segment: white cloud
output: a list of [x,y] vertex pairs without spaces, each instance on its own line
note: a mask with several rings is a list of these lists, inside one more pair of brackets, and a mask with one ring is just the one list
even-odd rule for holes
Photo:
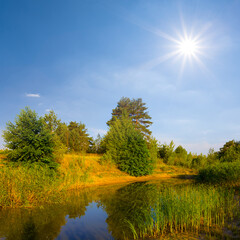
[[27,93],[26,96],[27,97],[40,98],[40,94],[36,93]]

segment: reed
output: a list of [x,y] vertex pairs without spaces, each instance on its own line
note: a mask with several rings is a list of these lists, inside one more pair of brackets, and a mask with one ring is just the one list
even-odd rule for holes
[[199,185],[190,185],[186,186],[177,186],[160,189],[157,197],[151,207],[151,221],[149,218],[149,209],[144,210],[142,214],[145,214],[145,217],[141,219],[135,219],[136,221],[129,223],[129,227],[133,232],[134,239],[137,239],[147,237],[154,237],[171,233],[192,233],[196,234],[203,233],[214,233],[215,229],[220,229],[225,226],[226,221],[232,220],[235,215],[239,212],[238,200],[234,198],[234,190],[231,190],[219,187]]
[[0,207],[6,207],[33,206],[50,202],[58,202],[60,199],[59,191],[57,191],[57,187],[59,183],[56,172],[48,168],[40,166],[40,165],[35,164],[30,167],[25,165],[14,166],[9,166],[3,165],[0,169]]
[[11,207],[31,207],[43,205],[47,203],[58,203],[63,201],[64,196],[63,191],[70,189],[78,188],[91,181],[90,173],[93,167],[89,163],[95,156],[88,156],[86,161],[86,155],[66,155],[60,164],[57,170],[54,170],[42,165],[36,164],[26,165],[28,164],[12,164],[8,162],[0,165],[0,208]]

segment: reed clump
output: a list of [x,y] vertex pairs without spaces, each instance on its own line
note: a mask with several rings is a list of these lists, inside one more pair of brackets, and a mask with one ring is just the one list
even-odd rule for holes
[[[140,220],[145,225],[132,222],[128,223],[135,240],[136,239],[147,237],[156,237],[160,235],[162,236],[171,233],[192,233],[196,234],[203,233],[212,233],[217,229],[223,228],[226,222],[233,219],[239,211],[238,200],[234,196],[234,190],[230,190],[225,188],[211,186],[197,185],[190,185],[186,186],[177,186],[164,188],[160,189],[158,196],[151,207],[151,221],[149,217],[149,210],[146,208],[144,221]],[[144,226],[141,228],[138,226]]]

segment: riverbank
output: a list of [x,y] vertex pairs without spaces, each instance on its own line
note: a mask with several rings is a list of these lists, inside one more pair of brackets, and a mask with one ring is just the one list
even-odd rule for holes
[[67,191],[71,190],[75,190],[87,187],[125,183],[129,182],[157,180],[167,178],[188,178],[196,175],[196,171],[179,167],[166,165],[159,160],[156,164],[156,167],[152,175],[140,177],[132,177],[116,168],[115,164],[108,162],[102,162],[101,155],[95,154],[76,155],[70,154],[66,154],[60,163],[57,172],[37,165],[33,167],[29,167],[20,165],[18,167],[9,165],[3,157],[1,158],[0,175],[0,207],[3,208],[10,207],[14,208],[19,207],[31,207],[40,206],[49,203],[58,203],[64,201]]
[[197,175],[197,171],[180,167],[165,165],[160,159],[156,164],[153,174],[146,176],[137,177],[131,176],[119,170],[114,164],[106,162],[101,162],[101,155],[95,154],[88,154],[84,155],[66,155],[61,163],[59,170],[66,175],[66,174],[75,163],[79,163],[75,166],[75,170],[78,169],[78,172],[82,171],[82,174],[85,173],[85,177],[84,181],[77,181],[69,185],[68,189],[76,189],[85,187],[114,184],[129,182],[143,181],[147,181],[160,179],[165,178],[189,178],[193,177]]

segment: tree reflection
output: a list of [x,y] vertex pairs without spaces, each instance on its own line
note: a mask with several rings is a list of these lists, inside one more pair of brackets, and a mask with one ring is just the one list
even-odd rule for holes
[[109,230],[112,234],[115,239],[132,239],[136,237],[142,237],[147,231],[146,226],[149,226],[153,224],[153,219],[151,215],[153,205],[156,199],[157,194],[157,190],[156,185],[145,183],[147,182],[139,182],[130,184],[118,190],[115,194],[111,196],[107,196],[101,199],[101,204],[103,208],[104,208],[108,215],[107,221]]

